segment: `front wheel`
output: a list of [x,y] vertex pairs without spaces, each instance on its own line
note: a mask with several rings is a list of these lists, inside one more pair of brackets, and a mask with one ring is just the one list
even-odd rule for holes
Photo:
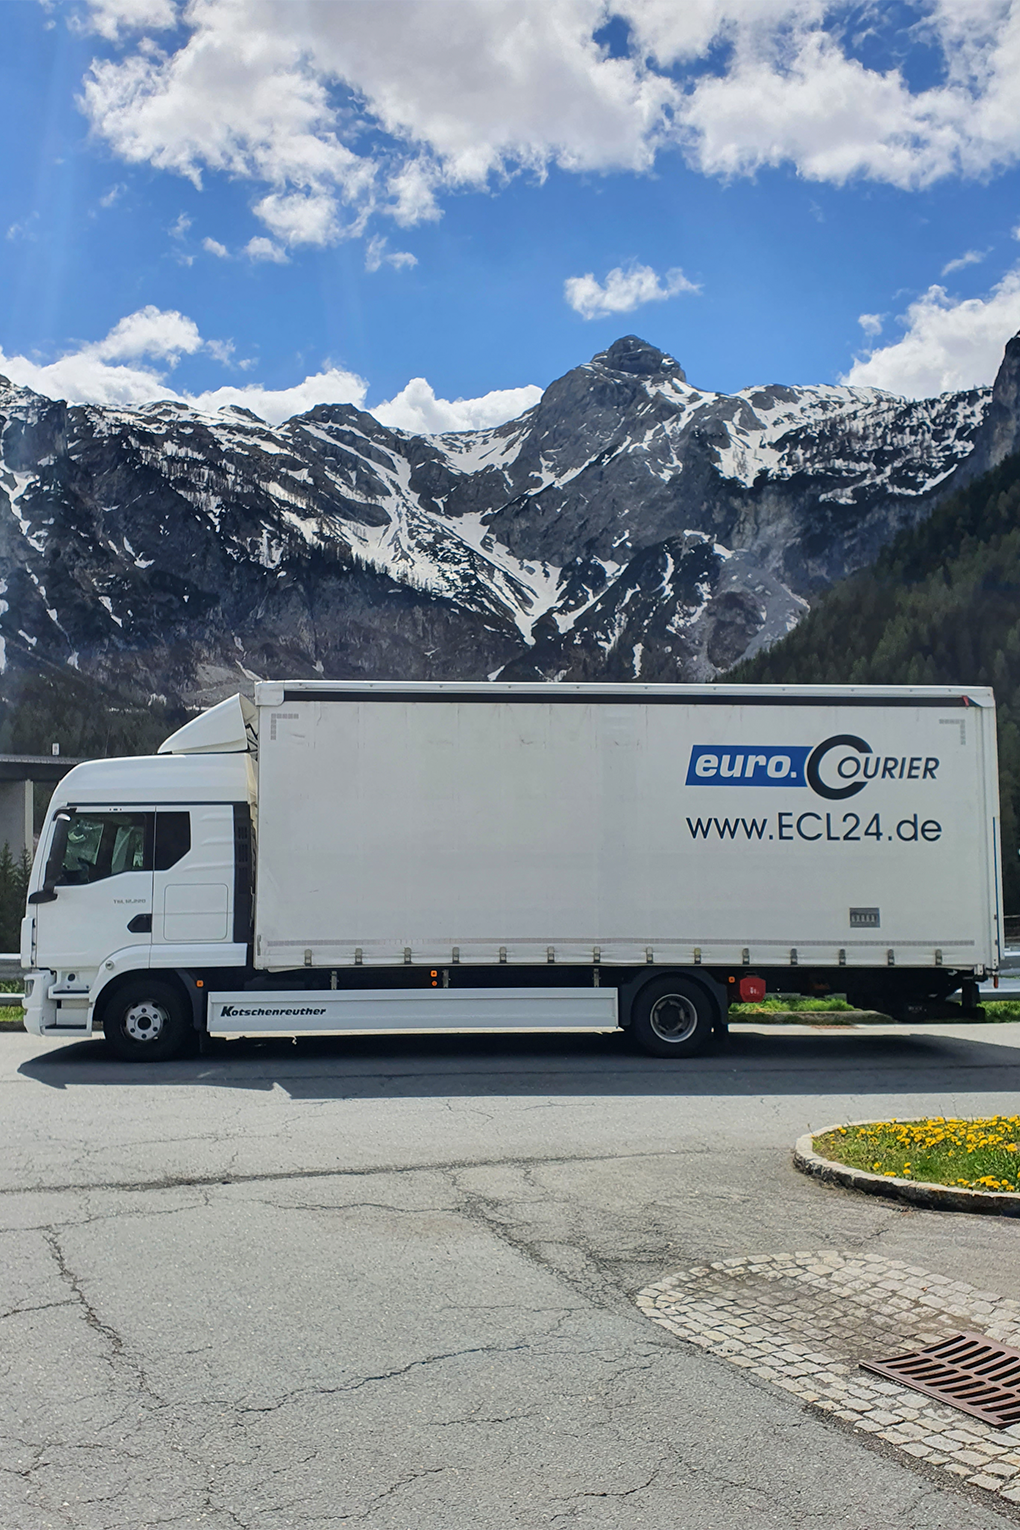
[[679,974],[653,980],[640,990],[633,1003],[630,1030],[637,1044],[647,1053],[661,1057],[690,1057],[703,1052],[710,1038],[715,1018],[713,1006],[708,993],[697,983]]
[[106,1043],[119,1058],[131,1061],[163,1061],[182,1053],[193,1034],[190,1010],[179,990],[171,983],[158,978],[139,977],[123,984],[106,1001],[101,1015]]

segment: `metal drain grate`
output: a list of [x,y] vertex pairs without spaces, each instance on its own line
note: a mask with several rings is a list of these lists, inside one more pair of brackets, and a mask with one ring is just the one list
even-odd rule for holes
[[1020,1351],[1007,1348],[979,1334],[961,1333],[924,1348],[877,1361],[861,1363],[861,1368],[928,1395],[1001,1429],[1020,1423]]

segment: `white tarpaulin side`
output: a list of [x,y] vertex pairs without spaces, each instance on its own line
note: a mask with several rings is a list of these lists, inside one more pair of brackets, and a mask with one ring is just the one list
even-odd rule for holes
[[269,688],[259,716],[260,788],[256,965],[267,967],[482,963],[715,963],[975,966],[995,961],[996,876],[993,846],[997,808],[992,694],[931,689],[778,693],[765,688],[720,705],[722,688],[636,688],[626,693],[551,686],[549,697],[507,689],[307,685]]

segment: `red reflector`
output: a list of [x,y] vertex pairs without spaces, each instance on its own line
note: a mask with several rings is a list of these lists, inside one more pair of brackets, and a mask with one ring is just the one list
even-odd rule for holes
[[752,1003],[759,1002],[764,999],[766,991],[766,981],[758,976],[746,976],[740,979],[739,988],[740,1000],[745,1003]]

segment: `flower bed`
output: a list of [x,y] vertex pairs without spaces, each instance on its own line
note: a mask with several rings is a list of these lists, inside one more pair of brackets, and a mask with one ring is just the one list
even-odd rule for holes
[[889,1121],[837,1127],[813,1138],[813,1151],[822,1157],[874,1175],[981,1191],[1020,1192],[1020,1116],[996,1116],[971,1119],[933,1118],[903,1122]]

